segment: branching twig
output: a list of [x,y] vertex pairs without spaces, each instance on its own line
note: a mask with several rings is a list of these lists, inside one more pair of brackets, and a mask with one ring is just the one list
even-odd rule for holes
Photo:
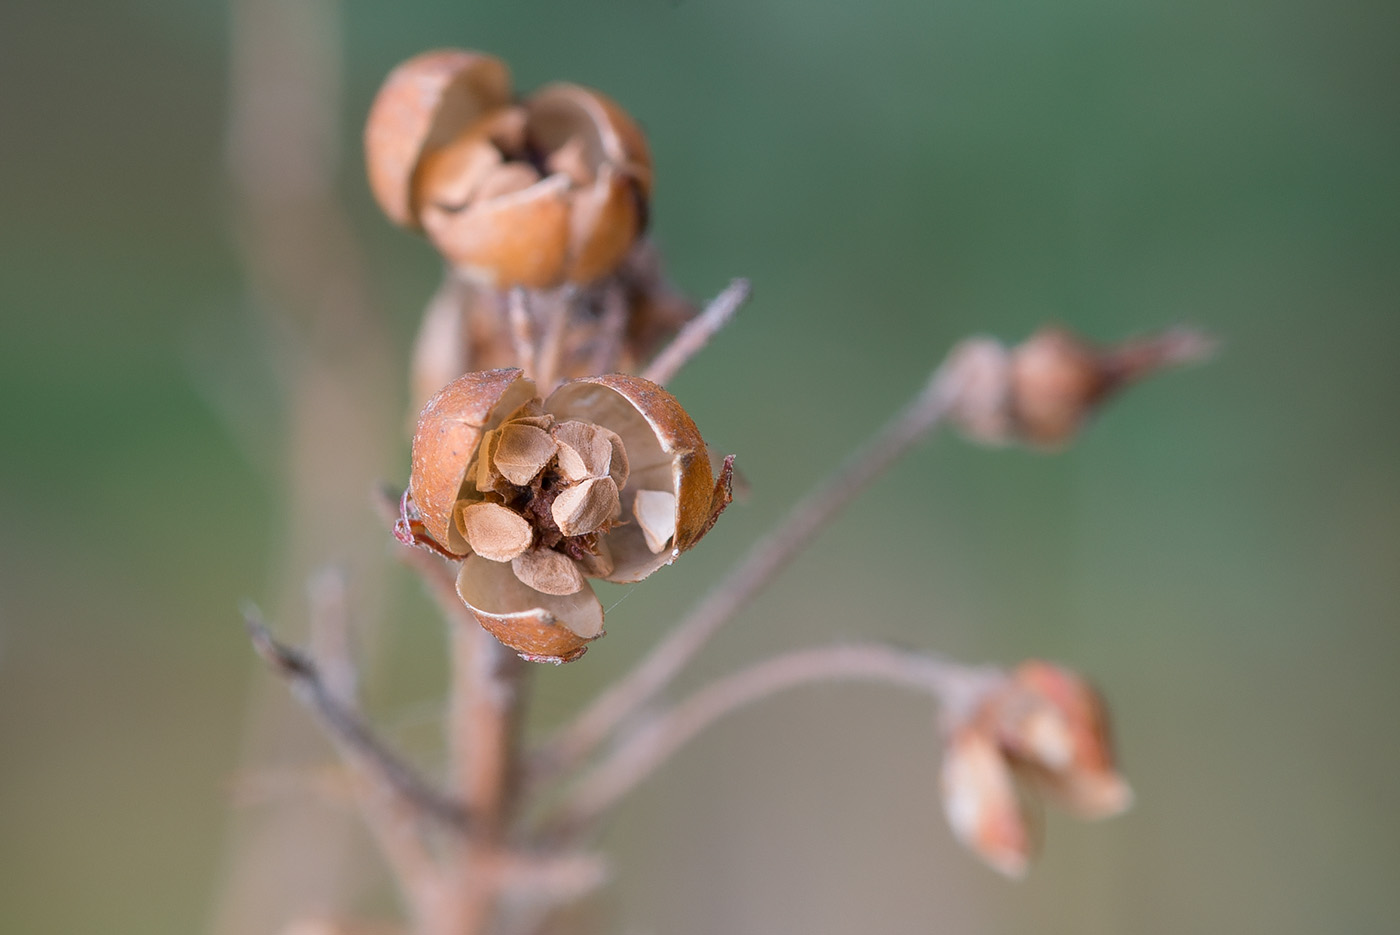
[[824,682],[862,680],[892,685],[927,694],[950,708],[963,710],[1004,677],[998,670],[966,667],[935,657],[911,653],[877,643],[810,648],[772,658],[707,685],[681,704],[648,719],[620,740],[617,746],[586,775],[561,806],[557,818],[551,823],[557,834],[583,830],[621,800],[669,758],[709,726],[736,711],[796,686]]
[[546,746],[537,764],[542,779],[577,766],[634,712],[644,706],[672,680],[717,631],[729,621],[867,485],[889,467],[944,418],[959,389],[949,370],[939,367],[922,390],[901,412],[844,462],[832,476],[798,502],[768,536],[756,543],[692,611],[629,673],[604,692]]
[[710,339],[727,324],[752,293],[748,279],[735,279],[694,318],[689,321],[672,340],[650,363],[641,375],[646,379],[664,386],[679,372],[682,367],[707,345]]
[[380,778],[407,802],[446,827],[465,829],[468,823],[467,810],[432,786],[384,744],[360,718],[328,689],[314,662],[301,651],[277,642],[255,608],[249,607],[244,610],[244,620],[255,650],[274,672],[286,680],[295,694],[318,718],[329,733],[348,750],[371,766]]

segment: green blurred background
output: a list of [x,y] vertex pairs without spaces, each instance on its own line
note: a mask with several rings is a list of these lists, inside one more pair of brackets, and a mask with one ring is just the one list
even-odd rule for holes
[[[538,673],[537,721],[555,723],[625,667],[790,502],[913,390],[952,342],[977,331],[1015,340],[1050,318],[1105,340],[1185,320],[1225,337],[1218,361],[1133,390],[1064,455],[989,452],[944,438],[913,455],[863,499],[703,657],[687,685],[785,647],[865,636],[1001,663],[1042,655],[1091,673],[1110,697],[1137,808],[1101,826],[1049,816],[1045,854],[1025,884],[1007,884],[956,849],[937,809],[934,720],[919,699],[863,686],[805,690],[719,726],[670,764],[621,814],[605,842],[620,867],[602,912],[617,932],[1366,933],[1400,926],[1397,716],[1400,712],[1400,441],[1397,437],[1400,265],[1400,7],[1391,1],[1143,2],[618,0],[602,3],[353,3],[343,6],[344,97],[337,178],[398,369],[438,272],[428,248],[380,219],[361,180],[358,127],[379,79],[401,58],[441,44],[483,48],[509,60],[522,90],[565,77],[616,96],[648,129],[658,170],[653,232],[689,293],[711,295],[735,274],[754,279],[755,302],[673,386],[711,438],[736,453],[755,490],[688,559],[634,589],[582,664]],[[236,622],[246,596],[280,609],[284,632],[297,632],[285,545],[276,346],[250,299],[236,251],[225,155],[231,15],[219,2],[115,0],[0,9],[0,696],[0,932],[192,933],[207,929],[228,867],[229,828],[263,807],[323,809],[293,778],[236,807],[248,696],[270,689]],[[366,687],[375,714],[398,744],[429,761],[444,670],[433,614],[372,532],[363,542],[316,542],[325,562],[367,556],[386,570],[382,668]],[[391,481],[405,480],[399,372],[379,437]],[[343,505],[372,531],[366,497]],[[382,913],[385,894],[369,887],[362,908]]]

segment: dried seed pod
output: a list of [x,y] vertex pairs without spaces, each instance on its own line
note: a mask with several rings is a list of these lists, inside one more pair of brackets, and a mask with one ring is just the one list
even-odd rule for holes
[[989,444],[1020,442],[1033,447],[1055,449],[1069,442],[1102,403],[1126,385],[1165,368],[1201,361],[1214,350],[1214,342],[1197,331],[1182,328],[1102,348],[1095,346],[1064,329],[1047,326],[1010,351],[996,341],[984,338],[971,339],[956,347],[945,365],[958,390],[950,411],[951,418],[970,439]]
[[1110,376],[1095,349],[1066,330],[1054,327],[1041,329],[1012,351],[1010,357],[1010,395],[1012,416],[1022,439],[1034,445],[1056,446],[1065,443],[1077,433],[1084,420],[1111,387]]
[[644,227],[652,183],[651,156],[643,134],[622,108],[602,93],[573,84],[561,83],[548,86],[534,95],[525,104],[529,118],[526,130],[532,143],[574,183],[570,239],[570,265],[564,276],[572,282],[589,282],[617,269]]
[[997,701],[992,710],[999,743],[1018,764],[1032,774],[1045,791],[1067,810],[1081,818],[1096,819],[1119,814],[1131,805],[1133,792],[1116,770],[1106,708],[1099,694],[1082,678],[1067,669],[1040,661],[1028,661],[1017,668],[1007,691]]
[[382,209],[395,223],[414,229],[420,228],[414,197],[414,182],[425,153],[443,145],[465,126],[510,103],[510,75],[504,63],[490,55],[446,48],[421,54],[397,66],[383,83],[371,107],[365,130],[366,163],[371,190]]
[[484,628],[505,645],[533,661],[569,662],[585,653],[587,643],[603,635],[603,610],[592,589],[585,586],[575,593],[566,595],[547,594],[528,586],[520,580],[511,564],[496,563],[479,556],[470,556],[463,562],[457,581],[458,593]]
[[1092,687],[1075,673],[1047,663],[1029,660],[1001,681],[988,687],[982,697],[958,711],[948,728],[943,785],[945,811],[958,838],[999,872],[1022,876],[1031,848],[1029,813],[1020,796],[1039,791],[1079,818],[1098,819],[1121,813],[1132,804],[1131,790],[1114,765],[1104,704]]
[[728,502],[733,459],[726,459],[717,481],[698,430],[673,396],[643,379],[617,375],[570,381],[541,403],[534,385],[515,369],[466,374],[436,395],[423,412],[414,441],[414,470],[402,525],[411,532],[415,516],[441,552],[467,557],[458,579],[458,593],[486,629],[527,658],[557,662],[579,657],[588,641],[602,634],[602,612],[585,577],[639,581],[695,544]]
[[467,554],[467,544],[451,525],[454,506],[461,497],[468,471],[484,432],[494,428],[501,418],[535,395],[534,384],[525,380],[519,368],[469,373],[451,383],[430,400],[420,416],[412,444],[412,470],[408,492],[427,530],[440,546],[458,555]]
[[615,567],[608,580],[625,583],[642,579],[698,542],[732,498],[732,467],[727,461],[717,480],[712,472],[706,447],[695,424],[676,399],[662,388],[638,377],[615,374],[577,379],[563,385],[551,396],[548,406],[562,422],[570,419],[604,425],[617,433],[626,452],[630,474],[627,489],[668,492],[675,498],[673,532],[670,545],[652,549],[640,524],[633,522],[634,497],[624,498],[622,524],[608,536]]
[[494,287],[552,288],[566,282],[584,285],[615,272],[645,228],[652,177],[650,154],[640,129],[616,103],[596,91],[569,84],[549,85],[520,105],[512,103],[509,74],[499,60],[475,53],[446,50],[425,54],[401,65],[390,75],[372,107],[366,130],[367,163],[372,187],[384,211],[397,223],[423,231],[458,271]]

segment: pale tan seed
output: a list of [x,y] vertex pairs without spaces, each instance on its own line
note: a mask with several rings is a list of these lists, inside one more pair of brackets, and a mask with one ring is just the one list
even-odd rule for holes
[[549,549],[525,551],[512,560],[512,568],[519,580],[531,588],[547,594],[566,595],[576,593],[584,586],[584,577],[574,561],[567,556]]
[[496,167],[485,175],[476,192],[476,200],[483,201],[524,190],[540,180],[540,174],[526,164],[515,162],[508,162]]
[[558,423],[553,430],[554,437],[559,444],[559,464],[561,473],[572,483],[577,483],[591,477],[600,477],[609,473],[612,451],[612,447],[607,436],[613,434],[593,424],[576,421]]
[[666,491],[639,490],[634,499],[633,512],[645,538],[648,548],[654,553],[660,553],[675,534],[677,499],[674,494]]
[[510,483],[520,486],[528,485],[554,456],[557,446],[550,434],[542,429],[522,422],[514,422],[505,424],[499,431],[499,440],[492,455],[492,460],[496,468]]
[[580,187],[588,185],[593,181],[594,174],[587,158],[587,149],[582,137],[577,136],[572,138],[561,147],[547,157],[546,166],[551,172],[568,174],[575,184]]
[[483,435],[478,447],[477,464],[475,479],[475,484],[478,490],[484,493],[495,490],[501,478],[494,465],[493,458],[499,439],[499,431],[488,431]]
[[619,494],[615,483],[608,477],[588,479],[561,492],[551,505],[551,512],[556,524],[565,536],[580,535],[595,531],[618,512],[620,505]]
[[457,528],[475,553],[486,559],[499,562],[510,561],[532,545],[533,533],[529,523],[521,516],[503,505],[495,503],[459,501],[454,511]]

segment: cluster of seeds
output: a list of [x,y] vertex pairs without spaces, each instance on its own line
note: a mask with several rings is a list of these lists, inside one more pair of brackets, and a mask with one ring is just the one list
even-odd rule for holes
[[[613,560],[603,536],[622,519],[623,492],[629,478],[628,456],[622,440],[613,430],[584,421],[557,421],[536,398],[512,412],[496,428],[486,432],[467,471],[464,495],[453,507],[453,525],[475,554],[495,562],[509,562],[517,578],[530,587],[546,594],[567,595],[583,589],[585,576],[606,578],[613,573]],[[631,490],[631,512],[653,554],[664,550],[675,532],[676,496],[667,490]]]

